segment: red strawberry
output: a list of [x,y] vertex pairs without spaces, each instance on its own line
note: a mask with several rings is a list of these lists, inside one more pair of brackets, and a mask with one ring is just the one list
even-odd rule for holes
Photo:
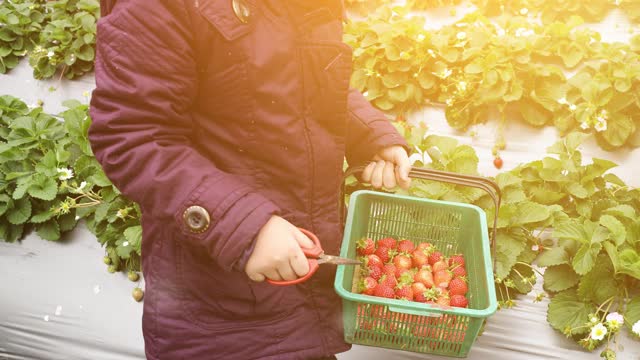
[[440,291],[436,300],[436,304],[443,306],[450,306],[450,298],[448,293],[447,290],[440,290]]
[[429,264],[432,265],[442,259],[442,255],[438,250],[431,252],[428,258]]
[[432,264],[432,270],[434,273],[441,270],[445,270],[449,268],[448,267],[447,262],[443,259]]
[[432,244],[427,242],[421,242],[416,246],[416,250],[427,250],[432,247]]
[[433,276],[434,284],[439,287],[443,288],[447,288],[453,276],[453,274],[448,270],[440,270],[438,271],[433,273]]
[[449,293],[452,295],[464,295],[468,292],[468,287],[466,281],[459,277],[457,277],[452,279],[449,283]]
[[367,295],[373,295],[374,293],[375,288],[377,287],[378,283],[374,278],[370,277],[366,277],[362,282],[360,285],[360,293]]
[[401,269],[405,269],[407,270],[412,268],[412,260],[409,256],[405,255],[396,255],[393,260],[394,265],[395,265],[397,270]]
[[389,274],[395,276],[396,276],[397,269],[395,265],[392,263],[388,263],[384,265],[383,269],[383,273],[385,274]]
[[450,301],[450,306],[465,308],[468,306],[468,301],[465,296],[457,294],[451,296]]
[[376,296],[386,298],[394,298],[395,294],[395,293],[392,287],[387,286],[383,284],[378,284],[374,290],[374,296]]
[[414,277],[414,281],[417,282],[424,284],[427,288],[430,288],[434,287],[434,280],[433,275],[430,268],[426,267],[421,269],[416,273]]
[[378,266],[374,266],[374,267],[369,268],[368,275],[370,277],[377,281],[378,280],[380,279],[383,274],[383,270],[382,268]]
[[375,250],[376,250],[375,243],[371,238],[363,238],[359,240],[358,241],[356,247],[357,253],[360,255],[367,255],[374,254]]
[[426,298],[425,293],[428,289],[427,288],[423,283],[419,282],[414,282],[411,286],[414,296],[414,301],[422,302],[426,302]]
[[498,169],[502,168],[503,164],[503,162],[502,158],[498,156],[499,157],[495,157],[493,162],[494,166]]
[[406,285],[402,286],[397,289],[395,294],[397,299],[403,299],[411,301],[415,300],[414,299],[414,294],[411,286],[409,285]]
[[465,264],[464,256],[461,254],[455,254],[451,256],[450,256],[448,260],[449,266],[453,266],[454,264],[458,264],[462,266],[466,265]]
[[412,262],[413,266],[419,268],[419,269],[426,265],[429,265],[428,260],[428,256],[423,250],[417,249],[412,252]]
[[397,249],[399,253],[403,253],[408,254],[412,253],[415,249],[415,247],[414,243],[409,240],[405,239],[402,239],[398,244]]
[[398,282],[394,274],[385,274],[380,278],[379,283],[380,284],[393,288],[397,287]]
[[456,264],[451,270],[454,276],[459,277],[465,277],[467,274],[465,267],[462,265]]
[[388,237],[378,240],[378,247],[383,246],[388,248],[389,249],[396,249],[397,245],[397,240],[391,237]]
[[380,258],[376,255],[375,254],[371,254],[366,256],[365,261],[366,266],[370,269],[374,267],[378,267],[383,268],[384,264]]
[[379,245],[375,252],[375,256],[376,255],[381,259],[383,263],[387,263],[392,259],[395,254],[395,250],[393,250],[387,247],[388,246]]

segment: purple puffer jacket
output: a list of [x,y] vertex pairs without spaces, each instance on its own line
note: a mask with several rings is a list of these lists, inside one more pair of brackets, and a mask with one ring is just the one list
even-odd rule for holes
[[339,192],[345,155],[351,165],[368,161],[382,147],[406,143],[381,112],[374,109],[359,92],[350,90],[351,49],[341,41],[343,9],[339,0],[309,1],[307,5],[294,6],[291,0],[120,0],[98,23],[95,91],[92,95],[90,113],[93,120],[89,135],[93,150],[109,178],[126,196],[141,205],[143,233],[143,271],[146,283],[143,318],[146,354],[149,359],[310,359],[349,350],[343,339],[340,299],[333,290],[335,267],[325,266],[304,285],[281,287],[250,281],[243,270],[259,230],[274,213],[317,234],[328,254],[338,254],[343,230],[338,216]]

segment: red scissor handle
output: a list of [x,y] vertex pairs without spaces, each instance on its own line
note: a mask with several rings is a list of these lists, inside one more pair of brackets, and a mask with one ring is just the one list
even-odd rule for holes
[[316,235],[309,231],[300,227],[299,230],[305,234],[314,243],[314,247],[310,248],[301,248],[308,260],[309,266],[309,270],[307,274],[302,277],[298,278],[294,280],[286,281],[278,281],[267,279],[270,284],[281,286],[285,286],[297,284],[301,283],[309,279],[319,268],[318,259],[324,252],[322,248],[319,240]]

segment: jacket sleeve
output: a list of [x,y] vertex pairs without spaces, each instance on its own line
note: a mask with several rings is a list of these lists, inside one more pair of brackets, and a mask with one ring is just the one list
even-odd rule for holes
[[[191,109],[197,94],[197,73],[188,14],[181,0],[131,1],[123,0],[118,2],[109,16],[100,19],[97,33],[96,86],[91,99],[90,113],[92,120],[89,136],[93,152],[109,178],[124,195],[139,204],[145,216],[171,227],[181,240],[204,248],[217,264],[227,271],[244,269],[256,235],[271,216],[279,212],[277,206],[233,175],[219,170],[193,146],[192,137],[194,131]],[[196,231],[186,220],[187,210],[195,205],[204,208],[209,216],[208,226]]]
[[350,89],[348,97],[348,119],[346,153],[347,161],[350,166],[362,165],[372,160],[375,154],[386,147],[394,145],[404,146],[409,154],[410,149],[404,137],[399,133],[382,112],[374,108],[357,89]]

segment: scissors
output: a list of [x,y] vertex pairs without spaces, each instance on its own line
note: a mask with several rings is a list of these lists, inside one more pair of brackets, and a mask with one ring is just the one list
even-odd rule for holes
[[288,281],[278,281],[267,279],[268,282],[274,285],[283,286],[298,284],[306,281],[319,269],[319,265],[329,263],[339,265],[357,265],[362,263],[357,260],[324,254],[324,251],[319,240],[315,234],[303,228],[299,228],[306,236],[313,241],[315,247],[309,248],[300,247],[307,258],[309,265],[309,272],[302,277]]

